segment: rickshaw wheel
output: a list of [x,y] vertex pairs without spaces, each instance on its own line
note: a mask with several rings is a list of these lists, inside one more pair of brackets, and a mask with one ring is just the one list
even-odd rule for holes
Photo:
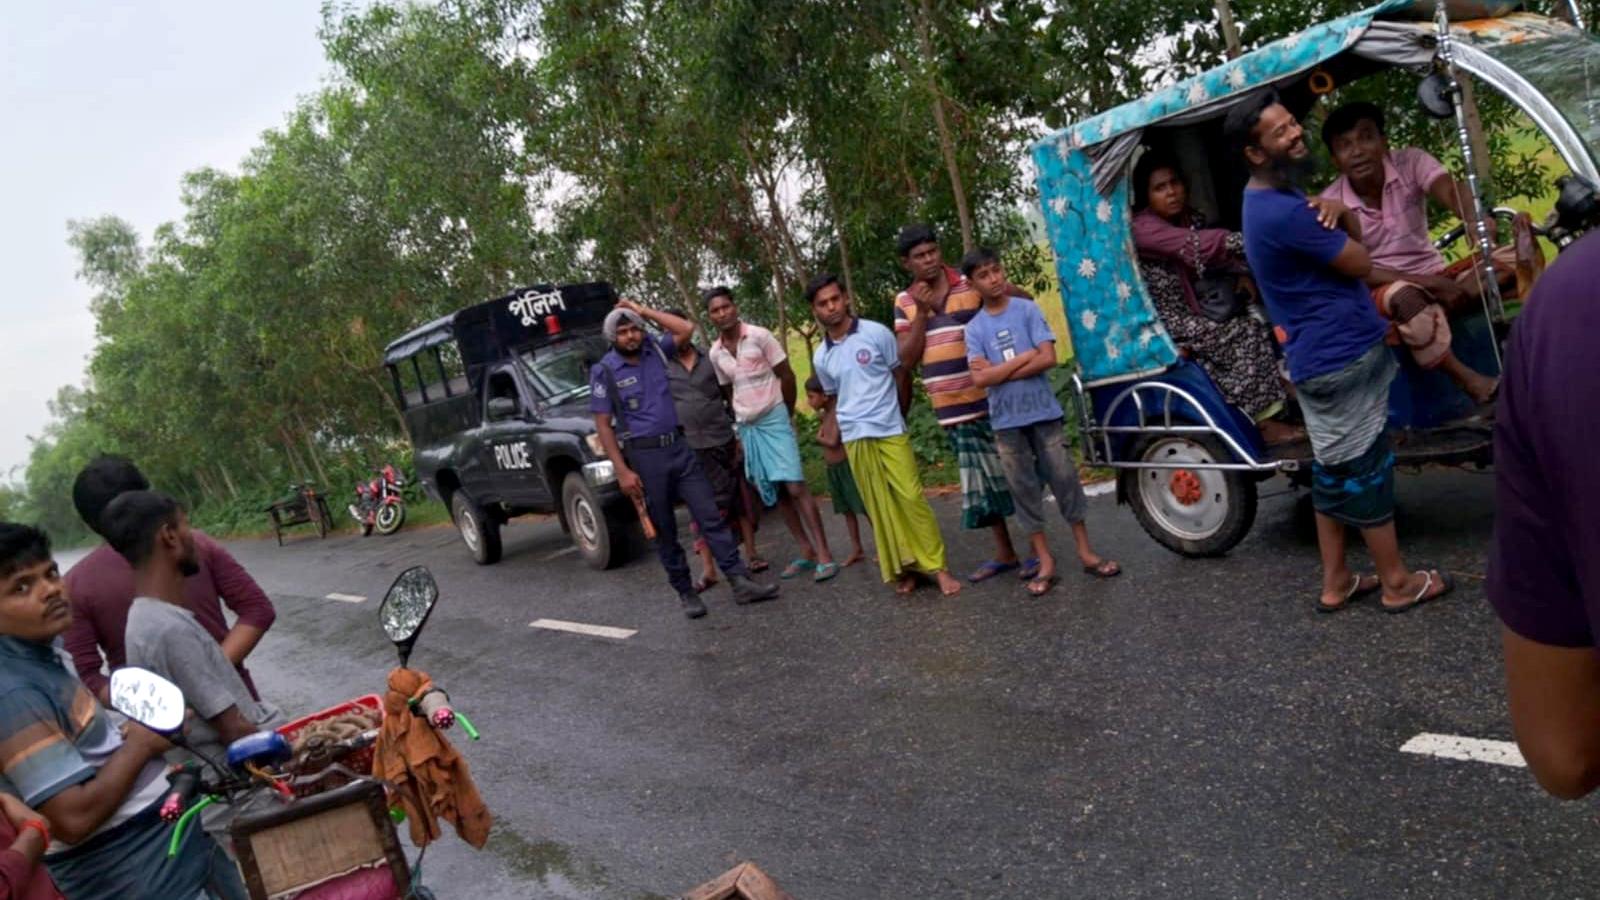
[[[1242,540],[1253,525],[1257,509],[1257,485],[1248,472],[1182,468],[1124,469],[1121,474],[1123,494],[1128,500],[1141,527],[1160,544],[1186,557],[1212,557],[1224,554]],[[1129,457],[1140,462],[1174,465],[1226,462],[1234,458],[1214,436],[1149,435],[1138,441]]]

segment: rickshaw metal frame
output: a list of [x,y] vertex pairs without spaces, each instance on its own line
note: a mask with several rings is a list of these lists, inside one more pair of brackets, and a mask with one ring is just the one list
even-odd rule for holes
[[[1108,404],[1102,421],[1112,421],[1120,406],[1131,400],[1138,417],[1138,425],[1103,425],[1093,420],[1087,393],[1079,376],[1073,374],[1074,403],[1079,419],[1079,426],[1091,465],[1115,469],[1169,469],[1243,471],[1269,473],[1285,468],[1283,460],[1259,461],[1230,434],[1220,426],[1195,395],[1179,386],[1155,381],[1136,381],[1123,390]],[[1113,435],[1184,435],[1207,434],[1216,436],[1235,457],[1246,462],[1174,463],[1118,461],[1111,445]],[[1197,424],[1176,424],[1173,415],[1173,398],[1189,404],[1203,422]],[[1163,394],[1160,401],[1161,423],[1157,426],[1150,425],[1141,391]],[[1176,423],[1186,422],[1181,417]]]

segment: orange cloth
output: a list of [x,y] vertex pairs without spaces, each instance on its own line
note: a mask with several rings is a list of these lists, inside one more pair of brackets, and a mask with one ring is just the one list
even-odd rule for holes
[[[441,836],[437,818],[442,817],[454,824],[459,837],[480,850],[488,838],[493,819],[471,778],[466,761],[441,733],[411,711],[409,703],[433,688],[430,677],[417,670],[396,668],[388,675],[388,689],[383,700],[385,715],[375,748],[374,775],[397,785],[396,795],[408,818],[412,840],[419,848]],[[419,807],[418,794],[426,801]]]

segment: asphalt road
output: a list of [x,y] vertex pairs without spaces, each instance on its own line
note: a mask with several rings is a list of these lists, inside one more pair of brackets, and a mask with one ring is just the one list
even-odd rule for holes
[[[1316,616],[1316,551],[1308,517],[1289,495],[1264,500],[1255,532],[1226,560],[1186,561],[1157,546],[1109,496],[1091,501],[1090,527],[1103,551],[1123,561],[1125,576],[1104,582],[1073,572],[1049,599],[1031,600],[1010,577],[944,600],[931,590],[899,600],[863,565],[822,586],[790,583],[779,602],[736,609],[723,588],[709,594],[710,617],[685,621],[652,556],[605,574],[584,567],[552,520],[511,527],[502,564],[477,568],[450,529],[408,530],[394,537],[235,543],[232,548],[278,602],[279,620],[250,662],[266,694],[296,712],[380,689],[394,658],[376,623],[378,598],[404,566],[432,566],[443,596],[413,657],[481,727],[483,740],[463,748],[497,820],[488,848],[476,853],[453,837],[428,852],[425,879],[444,899],[668,897],[752,859],[798,898],[1089,897],[1586,897],[1599,870],[1594,806],[1548,800],[1525,769],[1401,753],[1399,747],[1420,732],[1509,740],[1496,628],[1480,581],[1492,514],[1490,478],[1461,472],[1433,472],[1400,479],[1402,539],[1412,564],[1448,567],[1461,577],[1456,595],[1403,616],[1383,615],[1371,600],[1337,616]],[[957,500],[935,500],[957,572],[969,571],[989,548],[986,536],[956,533]],[[638,630],[622,641],[529,628],[540,617]],[[775,516],[762,530],[762,551],[778,561],[789,540]],[[845,540],[841,521],[829,519],[837,549]],[[362,603],[324,599],[330,592],[368,598]]]

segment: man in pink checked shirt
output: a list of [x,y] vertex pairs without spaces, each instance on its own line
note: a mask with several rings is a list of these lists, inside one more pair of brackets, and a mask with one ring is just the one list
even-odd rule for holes
[[[73,621],[63,640],[83,685],[109,706],[107,673],[126,664],[124,633],[134,594],[134,574],[128,562],[107,544],[100,545],[66,574],[65,586],[72,605]],[[275,610],[264,591],[221,545],[197,531],[194,536],[201,570],[186,581],[186,606],[222,647],[223,653],[237,668],[252,697],[260,698],[243,662],[275,620]],[[89,463],[78,475],[73,488],[74,504],[84,523],[103,537],[97,521],[108,504],[123,492],[149,489],[149,482],[127,458],[104,455]],[[224,603],[237,616],[230,628],[221,609]]]

